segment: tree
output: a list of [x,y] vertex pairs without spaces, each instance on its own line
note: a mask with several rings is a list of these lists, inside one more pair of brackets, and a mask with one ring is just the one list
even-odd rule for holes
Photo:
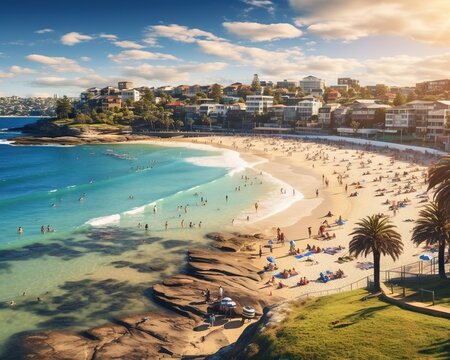
[[203,114],[202,118],[201,119],[202,124],[206,125],[210,125],[209,126],[211,130],[211,123],[212,123],[211,119],[207,114]]
[[424,209],[419,212],[419,217],[416,221],[416,225],[413,229],[412,241],[417,245],[424,243],[427,245],[438,245],[438,258],[439,278],[446,278],[445,267],[445,253],[446,245],[449,240],[449,219],[444,210],[436,203],[431,203],[426,205]]
[[395,106],[399,106],[404,104],[406,103],[406,99],[405,97],[401,91],[399,91],[393,101],[393,103]]
[[374,126],[376,123],[376,125],[380,124],[383,126],[385,122],[385,118],[386,112],[384,108],[379,108],[375,110],[374,117]]
[[56,103],[56,109],[55,111],[58,119],[63,119],[68,118],[69,114],[72,112],[73,108],[72,104],[70,100],[66,95],[62,98],[57,100]]
[[355,134],[356,134],[358,130],[359,129],[361,124],[358,122],[354,120],[350,123],[351,128],[352,127],[354,135]]
[[450,214],[450,155],[447,155],[439,160],[436,164],[430,167],[428,173],[428,190],[435,189],[434,199],[439,206],[449,214]]
[[193,125],[195,121],[193,119],[189,119],[188,122],[189,127],[190,125],[190,131],[192,131],[192,125]]
[[396,226],[392,224],[388,218],[383,218],[377,215],[373,215],[362,219],[356,223],[357,226],[350,235],[353,237],[349,244],[349,252],[355,256],[373,254],[374,272],[374,288],[375,292],[380,291],[380,261],[381,255],[386,256],[391,256],[394,261],[398,259],[403,250],[403,244],[401,240],[401,235],[395,230]]
[[360,97],[363,99],[370,99],[371,97],[371,95],[368,89],[366,88],[368,87],[364,87],[360,88]]
[[213,84],[211,87],[210,97],[217,103],[219,102],[222,96],[222,87],[218,84]]
[[174,126],[178,129],[180,129],[184,127],[184,122],[180,120],[176,120],[174,125],[176,125]]
[[251,84],[251,91],[255,92],[256,93],[260,93],[261,89],[260,81],[258,76],[259,75],[255,74]]
[[386,85],[382,84],[377,84],[376,87],[376,97],[379,97],[377,98],[384,96],[388,91],[388,89]]
[[416,100],[416,95],[414,91],[412,91],[408,93],[406,100],[407,103],[411,102],[415,100]]

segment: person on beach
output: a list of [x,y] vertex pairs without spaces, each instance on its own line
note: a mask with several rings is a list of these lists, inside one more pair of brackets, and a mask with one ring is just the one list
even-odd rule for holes
[[215,322],[215,316],[213,313],[209,315],[209,321],[210,327],[213,327]]
[[308,227],[308,238],[311,238],[312,234],[312,227]]
[[273,241],[270,239],[268,242],[268,244],[270,252],[271,254],[273,251]]
[[254,205],[256,213],[258,210],[258,208],[259,206],[257,201]]
[[146,223],[145,226],[145,230],[148,231],[149,227],[148,223]]
[[184,228],[184,219],[182,219],[181,222],[181,228]]
[[281,233],[281,230],[278,226],[277,231],[277,240],[279,243],[280,239]]
[[259,258],[263,257],[262,256],[262,247],[263,246],[259,245]]
[[226,202],[228,202],[228,195],[226,195],[225,200],[226,198]]
[[224,291],[222,287],[223,286],[219,286],[218,293],[218,300],[221,301],[223,299]]
[[316,197],[318,197],[319,191],[320,190],[316,189]]
[[168,226],[168,221],[165,221],[165,230],[167,230]]

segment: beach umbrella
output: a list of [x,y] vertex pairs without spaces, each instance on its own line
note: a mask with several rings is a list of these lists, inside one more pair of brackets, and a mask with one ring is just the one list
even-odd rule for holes
[[421,261],[422,260],[428,261],[433,259],[433,257],[431,255],[427,254],[422,254],[420,257]]
[[268,262],[272,263],[276,263],[276,260],[271,256],[269,256],[266,258]]

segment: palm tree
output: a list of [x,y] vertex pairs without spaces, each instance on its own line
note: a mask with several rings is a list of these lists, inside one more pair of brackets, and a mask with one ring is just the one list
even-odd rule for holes
[[401,235],[395,230],[396,226],[392,224],[388,218],[382,218],[376,214],[362,219],[356,224],[357,226],[350,235],[353,237],[349,244],[349,249],[351,254],[358,256],[362,254],[365,256],[373,252],[374,266],[374,291],[380,291],[380,259],[381,255],[390,255],[394,261],[398,259],[403,250],[403,244],[401,240]]
[[430,167],[428,175],[428,190],[435,188],[435,193],[434,197],[436,202],[450,215],[450,155],[447,155],[439,160],[438,163],[431,167]]
[[413,230],[412,240],[416,245],[424,243],[427,245],[433,245],[438,244],[438,256],[439,278],[446,278],[445,267],[445,248],[446,244],[449,240],[449,219],[442,207],[437,203],[431,203],[419,212],[419,217]]

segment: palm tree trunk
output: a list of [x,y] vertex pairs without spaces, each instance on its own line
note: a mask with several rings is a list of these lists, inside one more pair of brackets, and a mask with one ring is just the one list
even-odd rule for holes
[[381,291],[380,282],[380,253],[376,251],[373,252],[374,264],[374,292],[376,292]]
[[445,246],[446,244],[443,238],[439,242],[438,262],[439,276],[441,279],[445,279],[446,278],[445,267]]

